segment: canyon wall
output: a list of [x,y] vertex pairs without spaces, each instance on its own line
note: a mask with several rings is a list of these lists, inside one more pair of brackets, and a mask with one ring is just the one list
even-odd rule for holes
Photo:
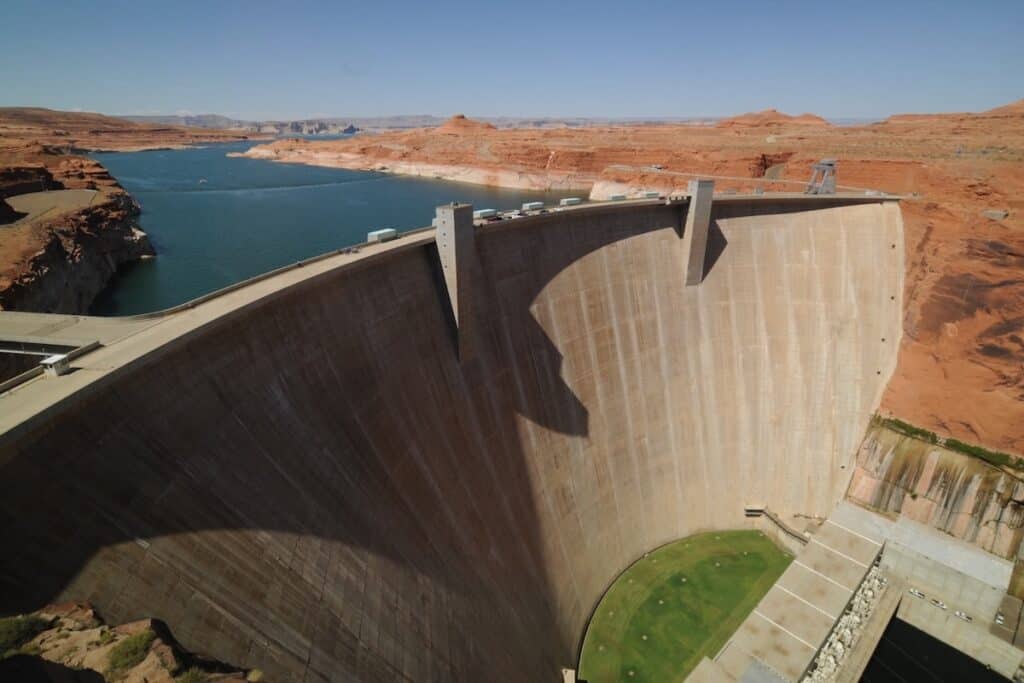
[[[120,265],[154,253],[147,237],[137,226],[138,207],[99,162],[76,154],[84,150],[111,150],[126,151],[166,148],[182,148],[202,142],[234,142],[251,138],[241,132],[142,124],[98,114],[25,107],[0,107],[0,309],[46,312],[84,313]],[[72,211],[48,211],[39,219],[11,210],[12,197],[60,189],[90,189],[103,193],[86,208]]]
[[645,551],[698,530],[745,526],[744,503],[766,504],[780,514],[826,515],[847,488],[857,446],[894,367],[899,340],[903,263],[901,218],[894,202],[801,199],[715,202],[705,281],[687,288],[682,279],[684,204],[601,205],[478,227],[476,280],[470,288],[475,355],[459,360],[436,248],[430,233],[309,264],[158,319],[153,327],[76,359],[77,371],[59,379],[37,378],[0,398],[0,415],[39,406],[0,434],[0,606],[22,612],[54,599],[89,600],[112,622],[153,616],[167,623],[185,646],[284,681],[351,680],[557,680],[559,666],[573,666],[586,621],[609,581]]
[[1014,559],[1019,555],[1024,525],[1024,480],[977,459],[939,446],[904,435],[875,423],[869,430],[857,456],[857,463],[848,494],[851,500],[882,513],[899,514],[980,546],[987,551],[1008,559]]
[[122,265],[155,254],[145,233],[137,227],[138,205],[124,192],[104,196],[101,200],[85,209],[45,222],[45,226],[32,226],[40,234],[34,251],[7,269],[14,272],[0,279],[0,310],[10,310],[84,314],[98,295]]
[[[0,215],[0,310],[11,310],[84,314],[121,265],[155,254],[148,237],[138,226],[139,207],[102,165],[89,158],[65,155],[47,146],[33,144],[18,148],[17,153],[0,149],[0,195],[12,209],[5,225]],[[80,190],[76,199],[63,202],[61,197],[74,193],[60,190]],[[37,208],[14,211],[23,204]],[[51,209],[37,209],[51,203]]]

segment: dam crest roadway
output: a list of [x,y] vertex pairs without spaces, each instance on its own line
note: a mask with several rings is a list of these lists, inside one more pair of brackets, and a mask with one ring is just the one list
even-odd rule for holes
[[185,646],[262,669],[275,680],[554,680],[561,667],[573,667],[588,616],[613,578],[645,551],[699,530],[749,527],[743,505],[765,500],[778,515],[828,516],[847,488],[855,452],[895,365],[901,333],[903,230],[898,203],[878,195],[715,195],[701,245],[688,199],[608,202],[470,227],[453,256],[433,229],[309,260],[161,313],[113,319],[0,312],[0,343],[84,349],[57,378],[35,371],[5,384],[0,397],[0,501],[5,547],[18,549],[0,561],[0,587],[7,604],[28,608],[63,599],[89,600],[111,621],[153,616],[166,622]]

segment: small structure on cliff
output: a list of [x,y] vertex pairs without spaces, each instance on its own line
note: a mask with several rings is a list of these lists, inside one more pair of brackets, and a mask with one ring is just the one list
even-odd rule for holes
[[806,194],[835,194],[836,190],[835,177],[836,159],[822,159],[813,166],[812,176],[805,191]]

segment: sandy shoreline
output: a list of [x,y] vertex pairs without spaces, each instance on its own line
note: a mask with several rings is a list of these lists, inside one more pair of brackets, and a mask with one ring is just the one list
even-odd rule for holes
[[341,152],[284,150],[261,145],[242,153],[230,153],[226,156],[265,160],[286,163],[403,175],[479,185],[512,189],[547,191],[576,191],[589,192],[598,179],[596,174],[586,173],[531,171],[409,161],[387,161],[360,154]]

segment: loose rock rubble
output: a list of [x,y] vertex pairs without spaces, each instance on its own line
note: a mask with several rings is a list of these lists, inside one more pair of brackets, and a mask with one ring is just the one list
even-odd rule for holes
[[885,586],[886,580],[881,574],[877,567],[872,567],[856,592],[847,610],[839,619],[818,655],[811,671],[804,679],[804,683],[812,682],[821,683],[835,680],[846,656],[859,639],[865,623],[872,612]]

